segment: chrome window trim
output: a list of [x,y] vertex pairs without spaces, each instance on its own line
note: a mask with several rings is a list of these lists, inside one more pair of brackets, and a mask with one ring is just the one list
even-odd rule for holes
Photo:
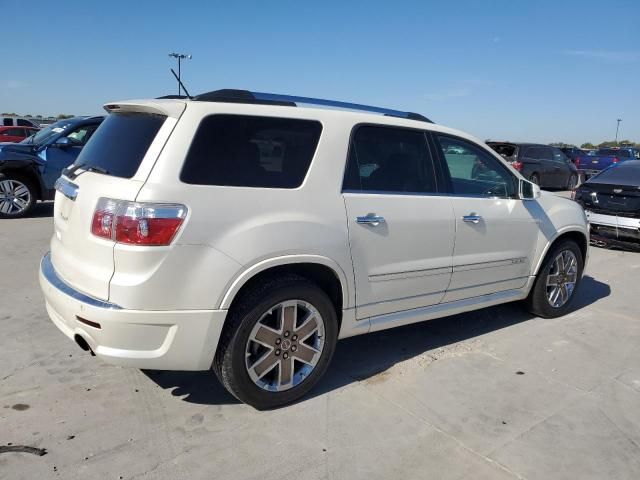
[[40,269],[43,275],[47,281],[59,291],[74,299],[92,306],[99,308],[116,310],[120,310],[123,308],[117,305],[97,299],[78,291],[69,285],[60,278],[52,264],[51,259],[51,253],[49,252],[42,257]]

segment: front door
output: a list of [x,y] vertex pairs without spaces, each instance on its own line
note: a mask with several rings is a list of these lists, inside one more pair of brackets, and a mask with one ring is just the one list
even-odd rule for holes
[[451,282],[443,301],[448,302],[523,287],[527,281],[530,274],[539,232],[538,222],[532,212],[536,207],[536,201],[524,201],[517,198],[518,178],[499,160],[484,148],[468,140],[434,132],[435,147],[440,150],[441,164],[446,176],[450,176],[449,197],[452,203],[455,217],[456,233],[455,249],[453,255],[453,272]]
[[359,319],[436,304],[441,301],[451,278],[455,223],[450,198],[434,195],[437,189],[432,157],[423,131],[382,126],[358,126],[352,139],[343,189],[356,286],[356,315]]
[[70,144],[62,147],[58,147],[51,145],[42,150],[39,155],[45,161],[44,165],[43,180],[46,188],[52,189],[56,180],[60,177],[62,170],[72,164],[78,156],[80,152],[97,127],[96,125],[85,125],[74,129],[65,135],[71,142]]

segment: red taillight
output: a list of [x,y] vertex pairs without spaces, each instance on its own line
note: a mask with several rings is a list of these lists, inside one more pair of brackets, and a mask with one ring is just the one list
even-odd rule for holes
[[157,204],[122,201],[101,198],[94,213],[91,230],[94,235],[124,244],[150,246],[164,246],[170,244],[183,222],[187,211],[185,206],[177,204]]
[[519,171],[522,169],[523,165],[523,163],[519,161],[515,161],[510,164],[515,168],[515,169]]
[[613,157],[612,162],[613,163],[618,163],[619,161],[620,160],[616,157]]
[[578,167],[580,166],[580,157],[576,157],[575,160],[575,166]]

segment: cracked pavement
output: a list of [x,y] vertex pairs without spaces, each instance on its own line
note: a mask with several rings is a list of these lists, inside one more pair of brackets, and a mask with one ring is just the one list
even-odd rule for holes
[[144,479],[171,478],[278,479],[291,476],[306,479],[388,479],[392,478],[483,479],[640,479],[640,253],[591,248],[591,257],[574,312],[560,319],[542,320],[525,313],[518,305],[506,305],[340,341],[329,372],[312,393],[296,405],[263,413],[236,402],[218,383],[213,373],[149,372],[109,366],[86,354],[60,333],[48,319],[38,285],[37,270],[52,230],[50,205],[40,205],[34,218],[0,222],[0,327],[0,445],[23,445],[47,449],[46,456],[15,452],[0,453],[0,479],[60,478],[69,479]]

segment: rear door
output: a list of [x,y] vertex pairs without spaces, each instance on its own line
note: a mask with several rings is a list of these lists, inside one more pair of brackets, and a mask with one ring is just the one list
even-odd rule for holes
[[450,279],[455,231],[455,225],[450,198],[438,196],[432,156],[423,131],[377,125],[363,125],[356,128],[353,134],[343,188],[343,195],[346,209],[350,244],[356,284],[356,318],[364,318],[436,304],[442,300]]
[[571,170],[569,165],[571,161],[569,159],[559,148],[552,148],[553,164],[555,180],[554,186],[560,188],[565,188],[569,182],[569,177],[573,174],[573,170]]
[[[443,301],[448,302],[524,287],[530,273],[539,232],[538,224],[530,209],[536,209],[535,203],[529,204],[517,198],[518,178],[504,164],[482,147],[466,139],[434,132],[433,139],[438,149],[441,167],[449,180],[446,194],[453,206],[456,235],[453,256],[453,271],[451,282]],[[474,166],[482,164],[482,175],[474,175]],[[454,150],[461,153],[450,154]]]
[[91,225],[97,203],[101,197],[122,200],[134,201],[176,121],[164,115],[138,112],[113,113],[103,122],[79,155],[76,165],[84,166],[60,178],[57,183],[54,211],[54,235],[51,242],[51,254],[54,267],[61,277],[77,289],[98,299],[107,300],[109,296],[109,283],[114,271],[114,242],[91,234]]

